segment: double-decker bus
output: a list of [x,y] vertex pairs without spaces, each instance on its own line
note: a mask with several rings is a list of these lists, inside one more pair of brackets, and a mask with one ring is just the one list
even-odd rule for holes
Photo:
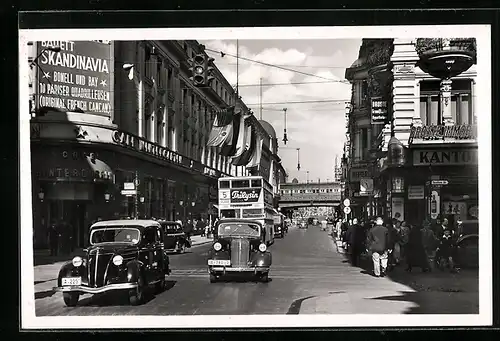
[[218,183],[218,200],[219,218],[235,218],[256,220],[261,222],[265,229],[266,244],[270,245],[274,243],[274,223],[273,216],[275,211],[273,209],[273,193],[272,186],[261,176],[245,176],[243,177],[227,177],[219,178]]

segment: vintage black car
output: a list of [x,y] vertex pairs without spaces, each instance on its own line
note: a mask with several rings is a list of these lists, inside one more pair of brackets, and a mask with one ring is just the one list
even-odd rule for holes
[[457,228],[456,255],[456,260],[457,264],[461,267],[468,268],[477,268],[479,265],[479,226],[478,220],[464,220],[459,223]]
[[60,269],[55,290],[63,293],[64,302],[68,306],[76,306],[79,300],[80,295],[85,293],[96,294],[119,290],[128,292],[130,304],[135,305],[141,304],[144,299],[144,291],[153,285],[159,293],[165,289],[165,276],[170,273],[168,257],[164,251],[163,238],[163,231],[160,224],[153,220],[112,220],[110,221],[100,221],[92,225],[90,231],[90,246],[84,250],[85,255],[75,257],[70,261],[65,263]]
[[215,227],[214,242],[210,251],[208,261],[208,267],[211,283],[215,282],[227,274],[250,274],[256,277],[263,282],[267,282],[270,268],[272,261],[272,256],[266,245],[264,236],[265,230],[260,222],[252,220],[231,218],[229,219],[222,219],[218,221]]
[[164,232],[164,246],[166,252],[171,252],[184,253],[185,249],[191,247],[189,240],[184,232],[180,223],[173,221],[159,221],[161,225]]

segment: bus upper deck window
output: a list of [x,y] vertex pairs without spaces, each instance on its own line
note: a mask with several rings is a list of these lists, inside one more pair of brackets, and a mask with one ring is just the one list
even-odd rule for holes
[[233,180],[232,183],[232,188],[248,188],[250,187],[250,183],[249,180]]
[[251,180],[251,187],[262,187],[261,180],[259,179],[257,180]]
[[226,181],[220,181],[219,186],[221,188],[230,188],[230,183],[227,179]]

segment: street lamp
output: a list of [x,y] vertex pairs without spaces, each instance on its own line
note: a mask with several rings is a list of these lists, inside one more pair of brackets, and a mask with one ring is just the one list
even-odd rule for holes
[[108,202],[110,201],[110,198],[111,196],[107,191],[104,195],[105,201]]
[[44,195],[43,189],[40,189],[39,194],[38,192],[38,197],[41,202],[43,202],[45,194]]

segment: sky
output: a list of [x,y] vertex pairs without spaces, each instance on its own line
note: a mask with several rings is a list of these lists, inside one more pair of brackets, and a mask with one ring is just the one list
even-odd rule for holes
[[[338,39],[336,40],[238,40],[238,56],[270,64],[282,66],[300,72],[292,72],[240,59],[238,64],[238,77],[239,91],[243,101],[260,120],[260,99],[259,82],[262,77],[262,119],[266,120],[275,128],[279,144],[279,153],[284,167],[289,175],[289,181],[295,178],[304,183],[308,179],[315,182],[333,180],[336,155],[340,160],[345,139],[345,102],[351,99],[351,85],[347,82],[339,82],[345,79],[345,71],[357,58],[362,39]],[[218,53],[209,50],[220,51],[237,56],[236,40],[199,40],[205,45],[207,54],[215,59],[215,64],[232,85],[237,84],[237,59],[227,55],[223,57]],[[286,124],[288,141],[286,145],[282,142],[284,126],[284,108],[286,108]],[[297,148],[301,148],[299,152],[301,169],[297,170]],[[302,101],[332,101],[320,103],[289,103]],[[316,82],[309,84],[294,84],[302,82]]]

